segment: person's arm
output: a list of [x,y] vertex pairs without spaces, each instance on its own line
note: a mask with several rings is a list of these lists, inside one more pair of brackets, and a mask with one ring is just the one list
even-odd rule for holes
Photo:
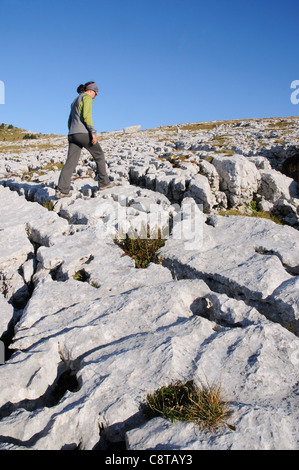
[[83,105],[81,116],[83,121],[89,132],[92,136],[94,143],[96,142],[96,131],[94,128],[92,118],[92,99],[90,95],[86,94],[85,94],[82,101]]
[[68,120],[68,128],[70,131],[71,123],[71,112],[70,112]]

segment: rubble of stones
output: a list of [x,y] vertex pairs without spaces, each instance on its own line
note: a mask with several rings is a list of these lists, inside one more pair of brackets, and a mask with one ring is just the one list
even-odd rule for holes
[[[36,139],[33,143],[1,142],[0,149],[0,307],[0,337],[5,346],[5,361],[0,367],[0,449],[85,449],[106,450],[121,445],[127,450],[298,449],[299,279],[299,217],[298,164],[299,118],[268,119],[183,124],[142,131],[139,126],[98,135],[105,154],[109,176],[116,186],[98,192],[94,161],[84,149],[72,180],[72,197],[55,200],[55,190],[61,167],[67,157],[67,138],[63,136]],[[224,425],[215,431],[202,429],[193,423],[173,423],[160,417],[146,422],[141,410],[147,396],[163,385],[192,379],[197,383],[220,383],[224,398],[231,404],[230,426]],[[160,222],[171,227],[177,219],[175,230],[170,230],[164,246],[159,250],[160,264],[151,263],[146,269],[136,269],[134,261],[113,241],[117,233],[136,230],[143,224]],[[196,242],[191,243],[184,230],[175,236],[189,219]],[[199,219],[190,208],[194,206],[202,211]],[[78,272],[84,273],[84,282],[78,280]]]

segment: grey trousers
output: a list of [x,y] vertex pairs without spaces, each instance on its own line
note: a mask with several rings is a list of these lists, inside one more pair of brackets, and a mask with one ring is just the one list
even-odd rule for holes
[[99,187],[106,185],[110,182],[109,178],[107,174],[105,158],[103,150],[98,142],[93,146],[91,143],[89,134],[80,133],[82,134],[73,134],[68,136],[69,146],[67,159],[61,171],[58,183],[57,189],[63,193],[67,194],[70,189],[72,175],[78,163],[82,148],[86,149],[89,151],[96,163]]

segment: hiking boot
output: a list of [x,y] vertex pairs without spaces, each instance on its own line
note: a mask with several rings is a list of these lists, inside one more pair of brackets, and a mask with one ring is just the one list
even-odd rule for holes
[[115,186],[114,183],[111,182],[103,186],[101,186],[100,185],[99,190],[103,190],[111,188]]
[[55,198],[58,199],[66,197],[71,197],[71,193],[63,193],[59,190],[56,190],[55,194]]

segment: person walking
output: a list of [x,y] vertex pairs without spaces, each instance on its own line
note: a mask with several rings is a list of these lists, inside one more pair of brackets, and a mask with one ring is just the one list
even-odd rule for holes
[[97,139],[96,131],[93,126],[92,115],[92,106],[93,102],[99,91],[96,82],[87,82],[85,85],[81,84],[77,89],[79,96],[73,101],[68,121],[68,130],[69,128],[68,139],[69,145],[67,158],[60,174],[56,191],[55,198],[70,197],[71,195],[70,191],[71,178],[79,160],[82,148],[88,149],[96,163],[99,189],[102,190],[110,188],[114,186],[110,181],[107,173],[104,153]]

